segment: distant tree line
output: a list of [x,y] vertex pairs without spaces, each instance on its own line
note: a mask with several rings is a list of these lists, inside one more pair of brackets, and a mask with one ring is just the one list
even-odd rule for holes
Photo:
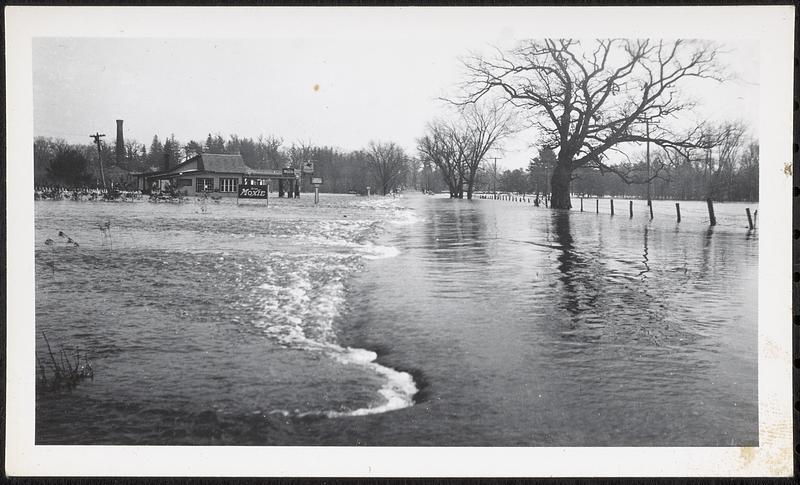
[[[99,155],[95,143],[71,144],[61,139],[38,137],[34,138],[34,183],[39,186],[58,185],[69,187],[101,186],[99,157],[102,158],[106,181],[119,186],[131,186],[135,183],[130,174],[160,171],[175,166],[193,156],[204,153],[229,154],[240,154],[247,165],[255,170],[278,169],[285,167],[300,168],[305,161],[314,161],[316,175],[325,179],[321,191],[338,193],[355,192],[363,193],[371,186],[373,193],[387,193],[397,188],[411,188],[424,189],[426,178],[419,161],[410,157],[401,147],[392,142],[371,142],[364,149],[349,151],[327,146],[318,146],[308,142],[296,142],[286,145],[281,137],[272,136],[252,138],[233,135],[226,138],[219,134],[209,134],[204,141],[190,140],[184,144],[173,135],[162,140],[156,134],[148,146],[135,140],[125,141],[125,157],[119,161],[116,156],[113,143],[101,143]],[[308,181],[304,179],[304,190],[309,190]],[[429,171],[427,180],[430,187],[432,177]]]
[[[759,142],[746,137],[743,127],[737,124],[735,130],[729,130],[732,124],[723,124],[720,128],[731,133],[714,149],[687,150],[686,156],[675,157],[673,151],[657,150],[651,153],[651,198],[660,199],[693,200],[709,198],[719,201],[757,201],[759,182]],[[582,167],[574,171],[570,187],[570,194],[583,196],[647,198],[647,165],[644,153],[637,153],[635,160],[618,164],[614,172],[602,171],[598,168]],[[551,194],[551,175],[557,164],[557,157],[552,149],[540,149],[538,155],[531,160],[526,170],[520,169],[510,170],[501,168],[495,176],[491,165],[484,163],[478,177],[479,190],[491,191],[495,187],[500,191],[542,195]]]
[[[654,146],[650,156],[650,169],[648,173],[645,150],[640,150],[625,160],[614,164],[612,171],[601,167],[582,166],[573,170],[568,191],[573,195],[647,198],[647,181],[650,181],[650,198],[689,200],[711,198],[718,201],[758,201],[759,173],[759,143],[748,136],[746,127],[741,123],[725,122],[715,126],[705,126],[700,136],[710,141],[707,148],[688,148],[681,152]],[[552,148],[539,149],[526,168],[511,169],[497,168],[489,163],[484,151],[481,156],[470,159],[464,146],[482,144],[482,138],[474,131],[458,131],[458,122],[438,121],[428,124],[426,135],[418,140],[422,169],[423,188],[436,192],[449,191],[452,198],[470,198],[472,191],[499,191],[552,196],[552,172],[557,169],[558,157]],[[511,120],[505,119],[502,133],[511,132]],[[500,142],[494,142],[491,147],[500,151]],[[634,144],[628,149],[637,149]]]
[[[584,167],[574,170],[570,187],[571,194],[599,196],[615,196],[641,198],[647,198],[647,181],[650,180],[650,198],[692,200],[710,198],[720,201],[758,201],[759,173],[759,143],[747,134],[747,127],[741,122],[724,122],[716,125],[703,126],[699,138],[708,140],[706,148],[687,148],[681,152],[660,148],[653,150],[650,155],[650,168],[648,176],[646,153],[640,150],[626,161],[616,164],[612,173],[601,168]],[[547,174],[551,173],[556,163],[556,156],[551,149],[539,150],[539,155],[532,159],[528,167],[529,190],[547,192],[549,188]]]
[[[487,150],[501,148],[503,139],[514,131],[512,120],[499,110],[471,108],[456,110],[453,118],[430,123],[423,137],[418,140],[419,158],[412,158],[394,142],[372,142],[364,149],[349,151],[302,142],[285,145],[282,139],[274,136],[253,138],[209,134],[203,143],[192,140],[184,144],[171,135],[163,140],[155,135],[149,147],[132,140],[125,142],[125,158],[117,162],[112,143],[100,143],[106,180],[116,186],[132,188],[134,181],[128,174],[157,171],[173,166],[199,153],[241,154],[246,164],[257,170],[299,166],[308,159],[315,163],[315,174],[324,178],[323,191],[333,193],[364,192],[371,185],[373,193],[387,193],[397,187],[433,192],[449,192],[452,198],[471,197],[473,191],[497,191],[544,195],[552,193],[552,174],[557,164],[557,156],[553,149],[541,148],[526,169],[495,169],[487,161]],[[758,200],[759,173],[759,146],[741,123],[723,123],[706,129],[702,136],[715,141],[710,148],[687,149],[680,157],[675,151],[656,148],[651,153],[651,197],[672,199],[702,199],[709,197],[719,201]],[[34,184],[79,187],[101,186],[97,146],[91,143],[72,144],[60,139],[37,137],[34,141]],[[573,171],[569,191],[574,195],[646,198],[648,178],[644,151],[640,151],[626,161],[615,165],[613,173],[594,167],[581,167]],[[304,178],[303,191],[311,190]]]

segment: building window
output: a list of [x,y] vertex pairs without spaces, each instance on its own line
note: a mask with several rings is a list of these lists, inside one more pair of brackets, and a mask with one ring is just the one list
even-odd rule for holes
[[237,192],[237,188],[238,178],[220,178],[220,192]]
[[196,178],[196,192],[202,192],[206,191],[210,192],[213,191],[214,185],[213,178]]
[[191,187],[192,183],[192,179],[186,178],[180,178],[182,179],[178,179],[178,186],[181,187]]

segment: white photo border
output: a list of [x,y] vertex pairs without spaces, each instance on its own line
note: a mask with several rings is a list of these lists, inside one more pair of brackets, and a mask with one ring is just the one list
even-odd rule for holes
[[[7,197],[7,358],[6,473],[12,476],[230,476],[381,477],[404,476],[450,477],[731,476],[791,476],[793,469],[792,405],[791,210],[792,177],[784,171],[792,162],[794,6],[661,7],[407,7],[385,8],[337,7],[308,8],[125,7],[6,7]],[[34,444],[35,381],[33,179],[31,160],[33,135],[32,40],[39,37],[196,37],[198,32],[212,32],[215,38],[263,38],[273,36],[297,36],[297,21],[301,19],[310,37],[324,40],[328,26],[337,25],[337,35],[368,36],[387,22],[437,22],[444,27],[463,21],[499,22],[517,16],[530,17],[532,37],[592,37],[749,39],[760,43],[760,158],[758,336],[759,447],[576,447],[302,447],[38,446]],[[345,27],[358,22],[359,30]]]

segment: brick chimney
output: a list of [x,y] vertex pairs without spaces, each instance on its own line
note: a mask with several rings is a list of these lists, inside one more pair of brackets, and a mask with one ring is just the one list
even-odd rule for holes
[[123,135],[123,120],[118,119],[116,122],[117,127],[116,142],[116,148],[115,152],[117,165],[121,163],[125,160],[125,149]]

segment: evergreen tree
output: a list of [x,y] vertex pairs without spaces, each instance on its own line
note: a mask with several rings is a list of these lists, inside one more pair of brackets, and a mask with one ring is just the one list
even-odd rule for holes
[[164,148],[157,135],[154,135],[153,140],[151,144],[149,153],[147,157],[147,161],[149,168],[153,168],[160,171],[163,167],[163,160]]
[[225,154],[226,152],[225,141],[220,134],[213,136],[209,133],[206,142],[204,152],[208,153],[217,154]]

